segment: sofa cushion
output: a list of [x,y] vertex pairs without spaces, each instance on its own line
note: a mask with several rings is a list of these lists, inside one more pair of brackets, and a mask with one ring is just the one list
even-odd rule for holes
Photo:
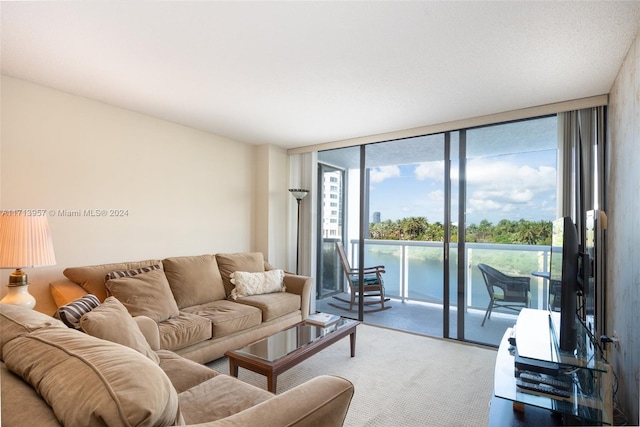
[[185,391],[209,379],[219,375],[219,372],[206,366],[180,356],[172,351],[166,350],[159,350],[157,353],[159,357],[161,368],[169,378],[178,394]]
[[234,287],[229,298],[235,299],[253,295],[258,295],[276,292],[284,292],[286,289],[283,282],[284,276],[284,271],[280,269],[262,272],[248,272],[238,271],[231,273],[230,280]]
[[0,303],[0,360],[4,360],[2,352],[6,343],[18,337],[39,329],[47,327],[55,327],[65,329],[69,328],[61,321],[45,314],[19,306]]
[[153,270],[143,274],[139,274],[134,276],[107,280],[106,285],[109,293],[114,296],[123,303],[132,316],[144,315],[158,322],[166,320],[172,317],[178,316],[179,312],[176,302],[171,292],[166,276],[162,270]]
[[68,279],[84,288],[89,293],[96,295],[102,301],[108,296],[105,286],[105,277],[108,272],[119,270],[127,270],[134,269],[155,264],[162,264],[157,260],[149,260],[145,261],[116,263],[79,267],[66,268],[63,273]]
[[210,320],[200,316],[183,312],[180,312],[178,316],[170,318],[165,321],[158,323],[160,339],[160,349],[177,350],[199,342],[207,340],[212,337],[212,330]]
[[[219,375],[179,394],[180,406],[187,425],[209,422],[221,419],[237,413],[270,399],[274,397],[272,393],[242,382],[235,378],[225,375]],[[215,405],[210,404],[215,401]]]
[[262,314],[262,321],[266,322],[284,315],[297,311],[301,309],[301,299],[299,295],[283,292],[274,293],[244,297],[237,300],[238,303],[255,307],[261,310]]
[[114,297],[108,297],[101,305],[83,315],[79,322],[82,330],[90,335],[129,347],[139,352],[152,360],[156,363],[159,363],[158,355],[153,351],[147,342],[138,325],[128,312],[125,306]]
[[225,290],[220,272],[214,255],[202,255],[200,256],[189,256],[169,258],[163,260],[163,264],[166,276],[177,304],[179,308],[184,308],[226,298]]
[[211,322],[213,338],[217,338],[232,334],[261,324],[262,320],[262,314],[260,310],[250,306],[226,300],[220,300],[198,306],[186,308],[183,311],[206,318]]
[[170,381],[158,365],[130,348],[96,338],[68,328],[46,328],[15,339],[5,345],[6,367],[33,386],[51,407],[63,425],[118,425],[143,426],[172,425],[181,420],[177,394]]
[[265,264],[263,254],[259,252],[249,252],[245,253],[216,254],[216,258],[223,281],[225,289],[226,295],[230,296],[234,286],[231,282],[230,274],[236,271],[253,272],[261,272],[265,271]]
[[[2,403],[2,411],[1,415],[2,427],[22,427],[26,425],[37,427],[59,427],[60,425],[53,411],[28,383],[7,369],[4,363],[0,363],[0,400]],[[28,415],[25,417],[25,410],[28,410]]]
[[82,316],[100,305],[100,301],[94,294],[88,294],[58,308],[54,316],[59,319],[69,327],[75,329],[81,329],[80,324],[80,320]]

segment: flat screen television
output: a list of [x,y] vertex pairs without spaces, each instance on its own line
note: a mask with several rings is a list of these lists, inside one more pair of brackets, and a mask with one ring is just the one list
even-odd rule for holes
[[552,321],[552,329],[560,351],[565,352],[575,352],[577,344],[577,327],[578,323],[577,306],[577,301],[581,286],[579,282],[579,260],[580,254],[576,227],[570,217],[564,217],[553,221],[551,254],[550,261],[550,272],[548,306]]

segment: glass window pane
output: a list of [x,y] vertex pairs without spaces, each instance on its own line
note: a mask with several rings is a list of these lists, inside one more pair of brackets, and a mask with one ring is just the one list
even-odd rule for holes
[[[551,221],[556,217],[556,189],[557,133],[556,116],[467,130],[465,238],[466,243],[467,275],[465,286],[467,313],[465,320],[465,339],[498,345],[505,329],[513,325],[519,310],[525,306],[540,308],[545,307],[546,285],[542,279],[532,275],[533,271],[546,271],[550,241]],[[488,286],[479,268],[478,264],[485,264],[508,276],[526,277],[530,282],[529,293],[524,302],[510,295],[513,290]]]
[[[385,265],[384,283],[386,296],[391,298],[391,306],[401,304],[401,310],[410,309],[405,315],[411,317],[412,322],[403,322],[403,329],[442,337],[443,301],[444,179],[444,134],[431,135],[368,145],[366,147],[365,163],[368,181],[368,192],[365,205],[368,212],[368,239],[365,243],[365,266]],[[369,322],[384,324],[389,321],[373,313],[364,318]]]

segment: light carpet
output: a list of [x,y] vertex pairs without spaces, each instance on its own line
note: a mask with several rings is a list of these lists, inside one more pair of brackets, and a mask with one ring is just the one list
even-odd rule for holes
[[[487,426],[489,405],[492,396],[494,367],[497,352],[491,349],[440,339],[421,336],[368,325],[359,325],[357,331],[355,358],[349,358],[349,338],[344,339],[323,350],[290,370],[278,376],[277,389],[278,395],[316,376],[325,374],[341,376],[351,381],[356,388],[344,426]],[[240,368],[239,379],[262,388],[266,389],[266,377]],[[228,361],[226,357],[207,364],[223,374],[229,372]]]

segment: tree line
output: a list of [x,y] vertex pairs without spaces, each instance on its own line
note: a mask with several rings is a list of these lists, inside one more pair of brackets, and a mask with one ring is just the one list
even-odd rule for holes
[[[529,221],[522,219],[515,221],[503,219],[494,225],[486,219],[477,224],[470,224],[466,229],[466,242],[485,243],[514,244],[551,245],[552,221]],[[369,238],[381,240],[444,241],[444,225],[439,222],[429,223],[426,217],[409,217],[394,221],[388,220],[382,222],[369,224]],[[458,226],[452,225],[450,231],[452,242],[457,242]]]

